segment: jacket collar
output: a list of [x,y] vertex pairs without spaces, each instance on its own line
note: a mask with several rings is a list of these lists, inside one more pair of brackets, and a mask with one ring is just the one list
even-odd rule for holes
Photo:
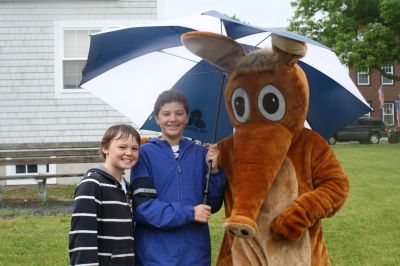
[[[194,142],[188,139],[184,138],[180,139],[179,148],[180,153],[184,153],[187,149],[195,144]],[[160,140],[160,139],[156,137],[149,140],[148,143],[150,143],[158,145],[163,148],[169,147],[167,148],[171,149],[171,145],[165,140]]]
[[[104,177],[112,182],[114,182],[118,187],[122,187],[121,186],[120,182],[117,181],[103,166],[101,164],[88,170],[88,172],[97,172],[101,174]],[[125,182],[125,184],[128,184],[124,177],[122,175],[121,178],[123,178]]]

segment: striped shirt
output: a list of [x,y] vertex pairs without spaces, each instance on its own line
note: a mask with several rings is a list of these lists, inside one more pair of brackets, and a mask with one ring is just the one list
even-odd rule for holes
[[69,233],[69,247],[70,265],[134,265],[134,248],[133,229],[131,205],[129,200],[130,196],[126,194],[120,183],[109,174],[103,170],[98,168],[92,168],[88,172],[78,185],[75,192],[74,205],[71,221],[71,229]]

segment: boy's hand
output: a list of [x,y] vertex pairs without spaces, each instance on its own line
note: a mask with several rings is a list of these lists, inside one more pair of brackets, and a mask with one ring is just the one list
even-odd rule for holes
[[206,157],[207,162],[211,161],[212,162],[212,166],[211,173],[217,173],[219,170],[219,156],[220,152],[217,146],[217,144],[212,144],[208,147],[208,151]]
[[203,223],[207,223],[211,214],[211,207],[208,205],[202,204],[200,204],[194,207],[195,215],[195,221],[198,222]]

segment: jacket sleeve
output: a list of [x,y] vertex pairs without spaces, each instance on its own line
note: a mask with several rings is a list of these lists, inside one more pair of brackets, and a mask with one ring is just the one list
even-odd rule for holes
[[210,174],[209,181],[209,188],[208,203],[211,207],[211,213],[215,213],[219,211],[222,205],[223,201],[224,191],[227,178],[225,172],[221,169],[218,173],[212,174]]
[[184,205],[178,202],[166,202],[160,201],[157,197],[157,192],[153,182],[150,166],[146,158],[145,153],[141,151],[139,157],[137,164],[131,169],[131,177],[130,175],[132,190],[132,195],[134,210],[134,217],[137,222],[168,230],[183,226],[183,225],[194,222],[194,206]]
[[73,211],[71,221],[71,229],[69,233],[69,249],[70,265],[91,264],[98,264],[97,222],[100,210],[100,206],[96,202],[96,201],[100,202],[100,195],[101,195],[99,182],[95,179],[86,176],[78,185],[75,192]]

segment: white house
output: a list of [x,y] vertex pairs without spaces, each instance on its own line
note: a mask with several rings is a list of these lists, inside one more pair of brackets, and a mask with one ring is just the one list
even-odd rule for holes
[[[23,149],[28,144],[38,144],[44,149],[48,143],[50,149],[60,143],[74,143],[75,147],[82,143],[98,143],[106,128],[115,123],[131,123],[128,119],[108,105],[85,90],[78,87],[81,77],[81,71],[86,61],[91,33],[115,27],[131,25],[157,19],[158,0],[9,0],[0,0],[0,157],[2,151],[13,149]],[[51,173],[60,173],[64,171],[71,171],[71,165],[9,165],[0,167],[0,176],[15,174],[36,173],[41,170]]]

